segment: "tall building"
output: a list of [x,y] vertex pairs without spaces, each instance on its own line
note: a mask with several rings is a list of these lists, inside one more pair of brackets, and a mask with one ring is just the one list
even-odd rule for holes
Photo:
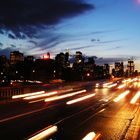
[[10,64],[16,64],[17,62],[24,61],[24,57],[22,52],[21,54],[19,51],[14,51],[10,53]]
[[104,64],[103,66],[104,76],[107,77],[109,76],[110,72],[110,68],[109,64]]
[[65,66],[68,67],[70,66],[69,57],[69,52],[67,48],[65,55]]
[[113,74],[115,77],[122,77],[124,73],[124,66],[123,62],[115,62],[115,68]]
[[134,73],[134,67],[135,69],[134,61],[130,59],[128,59],[127,70],[128,68],[128,74],[131,75]]
[[83,62],[84,60],[82,54],[82,52],[78,51],[77,50],[75,60],[77,64]]
[[3,56],[0,56],[0,75],[2,75],[7,72],[9,66],[9,62],[5,55],[1,55]]
[[62,66],[65,66],[65,54],[61,52],[62,53],[57,54],[55,58],[55,61]]

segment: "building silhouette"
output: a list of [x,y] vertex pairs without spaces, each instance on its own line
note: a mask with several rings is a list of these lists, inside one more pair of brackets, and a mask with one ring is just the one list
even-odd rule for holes
[[10,64],[15,64],[19,62],[24,61],[24,58],[23,53],[22,53],[18,51],[14,51],[10,53]]
[[129,76],[133,75],[135,68],[134,61],[130,59],[128,59],[127,69],[128,71],[128,75],[131,75]]
[[115,67],[112,71],[113,76],[118,77],[122,77],[124,74],[124,66],[123,62],[115,62]]

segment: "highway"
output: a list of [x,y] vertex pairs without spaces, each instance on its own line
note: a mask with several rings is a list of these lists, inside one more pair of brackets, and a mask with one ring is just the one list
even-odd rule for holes
[[10,102],[4,103],[0,103],[0,138],[6,140],[12,139],[16,140],[29,139],[35,139],[35,137],[42,137],[43,139],[62,140],[85,140],[87,135],[91,137],[92,140],[94,139],[109,140],[140,140],[140,89],[140,80],[137,76],[137,78],[126,79],[122,79],[114,82],[110,81],[78,82],[61,85],[54,88],[48,89],[43,88],[40,92],[28,93],[21,96],[13,96]]

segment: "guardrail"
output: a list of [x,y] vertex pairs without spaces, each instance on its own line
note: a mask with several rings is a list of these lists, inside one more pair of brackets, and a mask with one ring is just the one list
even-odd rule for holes
[[6,98],[10,98],[14,95],[18,95],[27,93],[32,92],[34,92],[40,90],[40,88],[41,87],[37,86],[33,85],[35,86],[27,86],[13,87],[0,87],[0,99]]

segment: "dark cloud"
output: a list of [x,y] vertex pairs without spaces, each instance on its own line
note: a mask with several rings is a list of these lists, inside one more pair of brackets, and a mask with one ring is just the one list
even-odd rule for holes
[[114,58],[99,58],[95,60],[96,64],[102,65],[106,63],[107,64],[114,64],[116,62],[123,62],[127,60],[129,58],[121,57],[115,57],[114,55]]
[[8,36],[8,37],[12,39],[16,39],[15,35],[9,33]]
[[31,40],[28,42],[31,43],[35,45],[39,44],[35,41]]
[[12,44],[11,45],[12,48],[16,48],[16,46]]
[[0,47],[3,47],[3,43],[0,42]]
[[113,43],[122,41],[129,40],[127,39],[118,39],[114,40],[104,41],[99,41],[99,43],[104,44],[109,43]]
[[51,32],[47,32],[47,33],[43,35],[45,36],[41,42],[37,44],[37,46],[42,48],[42,50],[44,50],[57,47],[57,45],[62,44],[63,41],[64,43],[63,39],[66,35],[65,34],[61,34],[55,33],[53,31],[49,31]]
[[[60,22],[61,20],[66,18],[75,16],[84,12],[91,9],[95,9],[93,5],[88,4],[82,0],[10,0],[1,0],[0,3],[0,28],[5,30],[9,30],[13,32],[14,32],[15,36],[21,38],[24,34],[24,38],[26,35],[30,37],[33,37],[36,32],[37,29],[46,27],[46,25],[54,25]],[[20,32],[25,33],[21,35]]]
[[4,34],[4,31],[2,30],[0,30],[0,34]]
[[91,48],[95,46],[91,45],[87,45],[85,46],[72,48],[68,49],[71,50],[79,50],[87,48],[90,48],[91,46]]

